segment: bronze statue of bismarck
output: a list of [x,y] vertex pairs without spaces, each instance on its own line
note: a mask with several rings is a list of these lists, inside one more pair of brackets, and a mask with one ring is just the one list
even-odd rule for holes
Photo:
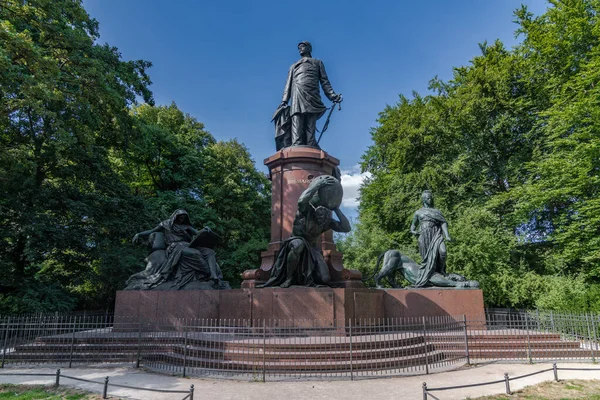
[[[276,128],[276,142],[277,150],[285,147],[305,145],[312,147],[319,148],[317,140],[315,139],[316,125],[317,120],[322,117],[327,109],[321,100],[319,83],[330,102],[338,103],[342,102],[342,94],[336,94],[330,83],[322,61],[312,58],[312,45],[305,41],[297,44],[301,59],[290,67],[281,102],[273,117]],[[291,106],[287,105],[291,99]]]

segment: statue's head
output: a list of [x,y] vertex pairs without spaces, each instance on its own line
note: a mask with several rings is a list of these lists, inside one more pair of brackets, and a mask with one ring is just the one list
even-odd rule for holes
[[426,190],[422,192],[421,198],[423,203],[428,205],[429,206],[433,207],[433,195],[431,191],[430,190]]
[[177,209],[172,215],[170,219],[171,219],[171,224],[187,225],[191,225],[191,224],[188,213],[185,210],[181,209]]
[[311,57],[312,49],[312,45],[307,41],[303,41],[298,44],[298,48],[299,52],[302,57]]

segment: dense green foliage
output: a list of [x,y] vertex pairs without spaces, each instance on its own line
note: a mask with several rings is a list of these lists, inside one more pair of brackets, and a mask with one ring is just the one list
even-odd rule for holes
[[[174,106],[154,107],[146,70],[152,65],[145,61],[123,61],[116,47],[98,44],[98,23],[89,17],[78,0],[2,0],[0,4],[0,277],[0,311],[20,312],[66,310],[76,307],[102,308],[111,306],[115,290],[123,288],[126,277],[143,268],[144,249],[132,246],[130,240],[135,232],[152,228],[177,208],[187,208],[195,226],[212,226],[226,241],[217,254],[225,275],[234,284],[240,281],[239,272],[259,264],[259,249],[265,248],[268,231],[270,198],[267,178],[256,170],[246,148],[236,141],[219,142],[197,121]],[[147,104],[136,106],[136,99],[143,99]]]
[[[236,285],[243,270],[259,265],[259,252],[266,247],[269,227],[269,183],[256,169],[247,149],[236,141],[218,142],[201,123],[172,105],[154,107],[148,73],[149,61],[124,61],[116,48],[99,43],[98,25],[84,10],[79,0],[0,0],[0,289],[0,312],[51,311],[109,307],[128,275],[143,268],[144,249],[130,244],[132,234],[155,226],[177,208],[186,208],[196,228],[208,225],[225,238],[217,256],[227,280]],[[454,241],[448,244],[450,270],[481,281],[487,305],[563,309],[598,309],[600,299],[600,0],[553,0],[545,14],[535,17],[523,7],[515,12],[521,43],[509,50],[500,42],[480,44],[481,52],[468,66],[455,68],[451,81],[431,80],[429,95],[401,96],[397,104],[384,108],[372,133],[373,143],[364,156],[362,168],[371,175],[361,190],[360,216],[353,233],[340,241],[347,266],[371,274],[378,254],[392,247],[418,259],[415,240],[409,233],[410,222],[424,189],[433,190],[437,206],[447,216]]]
[[240,282],[240,273],[260,264],[260,251],[266,248],[270,225],[270,185],[264,174],[256,170],[248,150],[237,141],[217,142],[210,133],[206,132],[203,125],[190,116],[183,113],[174,105],[166,107],[155,107],[144,105],[133,108],[134,128],[139,133],[125,151],[114,151],[112,159],[113,167],[143,201],[147,217],[137,230],[150,229],[169,216],[176,208],[185,208],[190,214],[193,224],[199,228],[209,226],[224,238],[223,245],[217,248],[217,256],[225,279],[235,284]]
[[446,83],[434,78],[429,85],[433,93],[424,97],[414,93],[411,99],[401,95],[397,105],[386,107],[380,114],[377,127],[372,130],[373,144],[363,157],[363,170],[372,174],[361,190],[360,219],[354,234],[343,242],[347,265],[356,268],[372,268],[377,255],[388,248],[416,249],[416,241],[408,234],[412,213],[420,207],[420,193],[425,189],[433,190],[437,206],[446,214],[455,242],[448,245],[450,271],[462,272],[472,279],[481,281],[487,304],[501,306],[560,308],[597,308],[600,277],[600,0],[553,0],[545,14],[534,18],[524,6],[515,12],[521,44],[508,50],[500,42],[480,44],[481,54],[474,58],[469,66],[455,68],[453,78]]

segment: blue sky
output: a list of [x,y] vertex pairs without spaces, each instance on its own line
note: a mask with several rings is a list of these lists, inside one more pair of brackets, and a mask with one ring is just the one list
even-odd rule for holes
[[[479,53],[478,43],[500,39],[509,47],[515,45],[513,11],[523,3],[536,15],[543,13],[547,6],[546,0],[441,0],[403,1],[399,0],[343,1],[263,1],[125,0],[84,0],[85,9],[100,22],[100,41],[118,47],[124,59],[143,59],[151,61],[152,88],[157,104],[168,104],[175,101],[180,108],[198,119],[218,139],[237,138],[248,147],[259,169],[266,171],[262,161],[275,152],[271,115],[279,103],[289,66],[299,58],[296,46],[299,41],[308,40],[313,44],[313,57],[323,60],[334,90],[344,95],[341,112],[335,111],[329,128],[321,142],[322,148],[341,160],[341,167],[345,172],[346,207],[352,215],[352,197],[361,179],[355,167],[371,142],[369,133],[386,104],[396,104],[399,94],[410,96],[413,90],[426,94],[429,80],[436,75],[445,80],[452,77],[452,67],[465,65]],[[317,123],[321,128],[324,118]]]

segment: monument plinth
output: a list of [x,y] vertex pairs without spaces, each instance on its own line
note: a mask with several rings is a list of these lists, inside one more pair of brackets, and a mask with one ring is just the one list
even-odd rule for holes
[[170,291],[153,290],[139,291],[117,291],[115,314],[116,321],[126,321],[133,317],[142,319],[145,323],[155,323],[160,325],[177,324],[177,320],[182,318],[236,321],[240,324],[262,324],[264,320],[278,320],[290,326],[319,326],[323,327],[348,324],[350,320],[360,320],[353,323],[376,325],[382,324],[385,318],[407,318],[441,316],[460,317],[464,314],[468,320],[478,321],[484,314],[484,308],[482,291],[478,289],[466,289],[460,290],[441,288],[417,289],[390,289],[384,290],[361,288],[295,287],[291,288],[266,288],[219,290],[192,290]]
[[[418,263],[396,250],[388,250],[378,259],[384,263],[375,277],[377,289],[383,289],[382,280],[386,279],[392,288],[400,288],[395,275],[402,275],[416,290],[375,290],[364,288],[361,271],[344,269],[342,252],[337,251],[333,238],[333,232],[349,233],[352,225],[340,208],[343,196],[338,159],[319,148],[316,124],[328,109],[321,100],[321,89],[332,103],[320,133],[326,132],[333,110],[341,109],[342,95],[334,91],[328,79],[323,62],[312,57],[312,45],[301,41],[297,46],[301,58],[290,67],[280,103],[272,117],[275,127],[276,153],[264,160],[272,185],[270,243],[262,253],[260,267],[242,272],[242,289],[229,290],[223,281],[213,248],[220,240],[206,240],[210,230],[203,235],[191,226],[187,212],[180,210],[154,228],[137,234],[134,243],[143,238],[152,243],[146,269],[130,278],[128,288],[142,290],[118,293],[115,313],[119,316],[135,315],[148,319],[158,319],[164,317],[239,319],[316,319],[329,321],[366,318],[474,314],[483,312],[483,299],[478,282],[467,280],[463,275],[446,273],[446,243],[451,241],[446,220],[439,209],[434,208],[433,195],[428,189],[422,193],[423,206],[415,212],[410,230],[418,239],[422,261]],[[441,287],[475,290],[447,290]]]
[[[261,253],[261,265],[259,269],[245,271],[242,275],[243,279],[242,288],[251,288],[263,283],[267,280],[283,241],[292,236],[293,223],[298,208],[297,206],[300,195],[306,190],[313,179],[321,175],[336,175],[339,160],[320,149],[307,146],[295,146],[282,149],[263,162],[269,169],[269,174],[272,185],[271,228],[271,237],[267,250]],[[359,271],[344,269],[342,262],[342,253],[337,251],[333,238],[333,232],[330,230],[321,235],[319,246],[328,265],[333,287],[364,287],[361,280],[362,276]]]

